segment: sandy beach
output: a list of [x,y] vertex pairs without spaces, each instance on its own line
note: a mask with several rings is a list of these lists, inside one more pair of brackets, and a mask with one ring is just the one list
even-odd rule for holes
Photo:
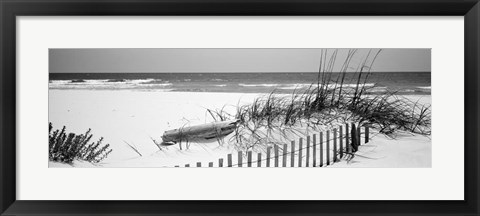
[[[49,119],[55,128],[60,128],[66,124],[68,132],[83,133],[90,127],[94,135],[93,140],[104,137],[104,143],[109,143],[113,150],[112,154],[102,162],[101,166],[126,167],[154,167],[171,166],[184,163],[191,153],[197,162],[203,157],[210,158],[216,154],[223,154],[230,149],[226,146],[220,150],[218,142],[191,145],[189,150],[180,151],[177,145],[168,147],[164,152],[160,151],[151,139],[159,140],[164,131],[191,125],[201,124],[212,121],[206,109],[223,109],[232,112],[237,104],[250,103],[258,94],[216,93],[161,92],[117,90],[113,91],[77,90],[49,90]],[[125,142],[136,146],[143,157],[139,157]],[[62,101],[56,104],[55,101]]]
[[[49,90],[49,120],[57,130],[66,124],[68,132],[83,133],[91,127],[94,141],[104,136],[104,143],[109,143],[114,151],[103,161],[97,165],[77,161],[72,165],[50,162],[48,167],[166,167],[181,166],[198,162],[205,164],[218,158],[224,158],[227,154],[236,152],[228,143],[229,136],[224,139],[225,143],[214,141],[210,143],[191,143],[189,149],[180,150],[178,145],[170,146],[160,151],[151,139],[159,140],[164,131],[186,126],[212,122],[206,109],[223,109],[230,113],[234,113],[235,106],[249,103],[263,94],[245,93],[219,93],[185,92],[138,91],[128,90]],[[337,163],[332,167],[431,167],[431,142],[428,137],[408,134],[397,137],[394,141],[382,135],[377,136],[367,145],[362,146],[357,157],[348,162]],[[408,99],[424,104],[431,104],[431,95],[408,95]],[[143,156],[136,154],[126,143],[134,145]]]

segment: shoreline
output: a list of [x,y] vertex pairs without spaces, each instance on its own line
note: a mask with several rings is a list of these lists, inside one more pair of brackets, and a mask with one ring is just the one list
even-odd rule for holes
[[[103,89],[99,89],[65,88],[50,88],[49,91],[122,91],[145,92],[172,92],[195,93],[222,93],[245,94],[279,94],[290,95],[293,93],[293,89],[280,89],[272,91],[268,90],[262,91],[234,91],[228,90],[220,91],[210,91],[212,90],[205,91],[195,90],[187,91],[184,89],[106,89],[108,88]],[[431,93],[423,92],[399,92],[394,95],[401,96],[409,96],[413,95],[424,96],[431,96]],[[363,95],[383,95],[387,92],[367,92]],[[306,89],[297,89],[296,88],[297,92],[302,92]]]

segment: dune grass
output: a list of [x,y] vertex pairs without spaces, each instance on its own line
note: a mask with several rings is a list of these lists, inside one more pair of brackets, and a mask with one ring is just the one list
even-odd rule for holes
[[125,144],[131,148],[129,149],[131,149],[137,154],[141,157],[143,156],[138,149],[136,145],[132,143],[133,144],[127,143],[129,142],[124,141]]
[[49,123],[49,160],[52,161],[66,163],[71,163],[75,160],[81,160],[93,163],[99,163],[109,155],[112,151],[109,144],[102,145],[103,137],[96,142],[89,143],[92,137],[90,128],[86,133],[78,135],[74,133],[69,133],[67,134],[65,125],[61,130],[56,130],[52,131],[52,123]]
[[[372,128],[376,128],[379,132],[393,137],[398,130],[408,131],[416,134],[429,135],[431,122],[431,108],[427,106],[422,106],[403,97],[394,92],[376,95],[370,94],[370,90],[374,87],[369,80],[370,72],[376,58],[382,50],[371,50],[366,54],[358,56],[356,49],[350,49],[342,62],[337,59],[338,50],[334,50],[330,53],[326,50],[322,50],[318,75],[316,83],[312,83],[308,89],[294,92],[288,96],[277,94],[273,92],[262,97],[255,99],[251,104],[238,106],[235,114],[231,115],[221,110],[207,110],[213,118],[222,120],[234,118],[240,121],[233,138],[239,150],[264,150],[273,144],[280,142],[273,137],[280,136],[287,137],[292,134],[302,133],[301,128],[316,128],[320,126],[330,126],[352,122],[357,123],[362,126],[367,125]],[[346,73],[354,73],[355,80],[346,80]],[[339,72],[332,73],[337,62],[341,63]],[[354,57],[362,59],[356,66],[351,63]]]

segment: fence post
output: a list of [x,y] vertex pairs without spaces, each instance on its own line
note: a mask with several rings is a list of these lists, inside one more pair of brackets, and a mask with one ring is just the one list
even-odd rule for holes
[[227,164],[228,162],[227,166],[229,167],[232,167],[232,154],[228,154],[227,157]]
[[351,147],[349,133],[350,132],[349,129],[349,125],[350,124],[346,123],[346,140],[345,138],[346,143],[347,153],[351,153]]
[[271,147],[267,147],[267,151],[266,162],[266,167],[270,167],[270,159],[271,151]]
[[279,149],[277,144],[275,144],[274,147],[274,155],[275,165],[273,166],[278,167],[279,165]]
[[286,167],[287,161],[287,144],[284,144],[283,146],[283,150],[282,165],[284,167]]
[[190,167],[190,164],[185,164],[185,167]]
[[247,166],[250,167],[252,166],[252,152],[250,151],[248,151],[247,156]]
[[299,148],[298,153],[299,151],[298,167],[302,167],[302,147],[303,149],[302,143],[303,145],[303,140],[301,137],[299,140]]
[[357,130],[357,135],[358,137],[357,138],[358,146],[362,145],[361,144],[361,129],[360,125],[358,125]]
[[243,156],[242,151],[239,151],[238,154],[238,167],[242,167],[243,159],[242,161],[243,157],[242,159]]
[[223,158],[220,158],[219,161],[219,167],[223,167]]
[[257,155],[257,167],[261,167],[262,155],[263,154],[259,153]]
[[312,147],[313,155],[312,153],[313,161],[313,167],[316,167],[316,134],[313,134],[312,141],[312,145],[313,149]]
[[343,158],[343,154],[344,150],[343,145],[343,126],[340,126],[339,134],[340,148],[339,147],[340,153],[340,159]]
[[319,150],[320,158],[320,167],[324,166],[323,165],[323,132],[320,132],[319,142],[319,146],[320,152]]
[[365,143],[368,143],[369,141],[369,127],[367,126],[365,126]]
[[213,162],[209,162],[209,167],[213,167]]
[[295,159],[295,141],[291,141],[291,167],[294,167]]
[[330,165],[330,132],[331,131],[327,130],[326,137],[326,165]]
[[337,128],[334,128],[333,131],[333,145],[334,143],[333,148],[333,162],[337,162]]
[[354,123],[351,123],[352,128],[351,129],[351,144],[352,152],[356,152],[358,150],[357,139],[358,138],[357,131],[356,127]]
[[201,162],[197,162],[196,166],[199,167],[201,167]]
[[307,140],[306,151],[306,167],[309,167],[310,151],[310,136],[307,136]]

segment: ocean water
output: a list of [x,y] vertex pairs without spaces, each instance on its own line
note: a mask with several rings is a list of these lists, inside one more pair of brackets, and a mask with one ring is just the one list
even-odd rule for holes
[[[147,91],[218,92],[268,93],[273,91],[279,93],[288,93],[309,88],[312,84],[316,84],[318,79],[318,73],[307,73],[49,73],[49,88],[67,90],[73,89],[96,90],[122,90]],[[370,73],[365,85],[369,87],[369,93],[374,94],[379,94],[394,91],[400,94],[412,94],[429,95],[431,92],[431,72],[377,72]],[[344,80],[344,88],[354,87],[357,83],[358,73],[347,73]],[[330,80],[334,81],[339,77],[340,73],[329,73]],[[364,79],[367,74],[362,74],[362,84]]]

